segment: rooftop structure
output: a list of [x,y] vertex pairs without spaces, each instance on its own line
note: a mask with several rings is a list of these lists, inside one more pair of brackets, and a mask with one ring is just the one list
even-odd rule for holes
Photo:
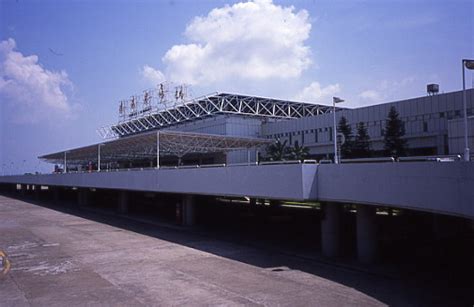
[[[176,100],[175,104],[170,106],[166,104],[166,101],[161,102],[162,106],[154,108],[150,106],[151,94],[144,96],[142,104],[143,108],[139,111],[138,106],[137,98],[133,97],[131,104],[133,112],[121,117],[118,123],[113,125],[102,127],[97,132],[105,139],[117,137],[121,137],[146,131],[160,129],[170,127],[182,123],[196,120],[220,114],[228,114],[261,118],[286,119],[293,119],[313,116],[331,112],[333,107],[322,105],[252,96],[226,93],[216,93],[214,94],[205,96],[187,101],[182,101]],[[122,115],[124,112],[124,106],[121,102],[120,109]]]

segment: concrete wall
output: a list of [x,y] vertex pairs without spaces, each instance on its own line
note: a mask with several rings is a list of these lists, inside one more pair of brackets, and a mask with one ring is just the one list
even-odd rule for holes
[[340,165],[328,164],[320,165],[318,169],[317,191],[318,199],[323,201],[357,203],[373,205],[382,205],[455,215],[474,218],[474,167],[474,163],[456,162],[458,163],[415,162],[411,163],[383,163],[361,164],[344,164]]
[[312,190],[316,176],[317,165],[297,165],[290,165],[240,166],[192,169],[162,169],[156,170],[82,173],[11,176],[0,177],[0,182],[31,183],[56,186],[91,187],[98,188],[164,192],[190,194],[240,196],[247,196],[259,198],[290,199],[308,199],[312,195]]

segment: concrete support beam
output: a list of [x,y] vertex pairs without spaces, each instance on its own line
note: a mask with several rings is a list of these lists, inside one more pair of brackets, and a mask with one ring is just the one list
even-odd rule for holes
[[90,193],[88,189],[78,189],[77,192],[78,199],[78,203],[79,207],[83,207],[88,205],[89,203],[89,193]]
[[323,206],[323,215],[321,223],[321,246],[323,255],[327,257],[335,257],[340,254],[341,244],[341,228],[342,208],[342,204],[332,203],[324,203]]
[[124,190],[120,190],[122,191],[119,191],[118,210],[119,213],[124,214],[128,213],[129,209],[129,192]]
[[59,203],[60,197],[60,188],[58,187],[49,186],[49,188],[51,191],[53,198],[53,202],[55,203]]
[[377,248],[377,239],[376,232],[377,234],[376,219],[376,208],[372,206],[358,205],[357,208],[356,220],[357,236],[357,254],[359,262],[367,263],[371,263],[375,260],[376,256]]
[[39,185],[35,185],[33,186],[34,196],[35,200],[40,200],[40,198],[41,186]]
[[25,196],[26,195],[26,191],[27,189],[26,185],[22,184],[20,186],[20,192],[21,196]]
[[185,195],[183,196],[182,205],[182,225],[187,226],[193,226],[195,223],[195,197],[191,195]]

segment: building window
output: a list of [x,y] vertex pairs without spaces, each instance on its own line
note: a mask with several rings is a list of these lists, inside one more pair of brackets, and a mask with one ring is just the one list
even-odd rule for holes
[[290,133],[289,138],[289,146],[292,146],[292,136]]
[[427,122],[423,122],[423,132],[428,132],[428,123]]
[[333,136],[332,129],[333,131],[332,127],[329,127],[328,132],[329,130],[329,140],[332,141],[333,141]]
[[440,112],[439,115],[440,118],[444,118],[445,117],[445,113],[444,112]]
[[318,132],[316,129],[315,134],[315,143],[318,143]]
[[455,117],[460,117],[460,110],[455,110]]
[[301,135],[301,140],[302,144],[300,145],[303,145],[305,141],[305,135],[303,132]]

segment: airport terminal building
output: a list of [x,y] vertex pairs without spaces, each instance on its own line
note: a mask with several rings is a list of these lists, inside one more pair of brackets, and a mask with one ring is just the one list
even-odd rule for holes
[[[156,108],[147,107],[146,99],[150,100],[152,95],[141,97],[142,103],[140,109],[138,106],[140,99],[132,100],[128,108],[120,104],[121,118],[118,123],[98,130],[104,138],[114,140],[77,149],[39,157],[49,162],[62,164],[66,163],[72,169],[85,168],[87,164],[93,164],[93,169],[97,169],[98,156],[102,147],[102,169],[111,168],[156,167],[157,163],[167,166],[179,165],[232,164],[255,162],[259,159],[259,153],[264,156],[265,146],[277,139],[287,142],[288,147],[298,144],[309,148],[309,159],[332,159],[334,155],[333,138],[333,107],[329,106],[259,97],[224,93],[218,93],[168,106]],[[458,91],[351,109],[336,107],[337,123],[343,115],[355,133],[357,123],[363,122],[367,128],[371,143],[371,148],[375,156],[383,156],[384,130],[389,110],[394,105],[403,123],[410,156],[455,155],[462,155],[464,148],[464,133],[462,91]],[[161,149],[161,161],[156,163],[156,132],[169,134],[172,130],[183,134],[211,135],[244,140],[262,141],[256,143],[233,146],[220,150],[208,148],[205,150],[199,149],[202,144],[196,144],[177,153],[174,145],[179,139],[168,140],[168,146]],[[135,139],[133,147],[129,143],[125,149],[137,148],[139,154],[110,155],[106,156],[108,144],[127,139]],[[474,88],[467,91],[467,106],[469,138],[470,148],[474,148]],[[147,138],[137,139],[143,134],[154,135]],[[85,148],[89,148],[87,154],[79,155]],[[189,142],[189,138],[181,140],[181,144]],[[162,138],[161,146],[167,146]]]
[[[116,124],[99,129],[100,134],[107,139],[133,137],[146,132],[157,131],[177,131],[210,135],[286,141],[288,146],[298,144],[309,148],[309,159],[332,159],[334,154],[333,139],[333,107],[329,106],[280,100],[270,98],[222,93],[217,93],[181,103],[154,109],[142,102],[142,110],[138,106],[138,98],[127,108],[121,103],[121,120]],[[383,156],[383,146],[384,130],[389,110],[394,105],[403,123],[410,156],[453,155],[462,155],[464,148],[464,132],[462,92],[458,91],[409,99],[353,109],[336,107],[337,122],[344,115],[355,134],[357,123],[363,122],[367,128],[371,143],[371,149],[376,156]],[[234,148],[226,151],[198,153],[192,148],[179,158],[181,164],[203,164],[256,162],[259,150],[263,156],[264,146],[248,148]],[[474,89],[469,89],[467,95],[468,131],[474,131]],[[157,165],[152,154],[147,163],[146,159],[132,161],[128,166],[153,166]],[[62,161],[63,152],[40,157],[47,161],[54,162],[48,158],[55,157],[57,163]],[[166,151],[160,153],[165,156],[161,161],[165,165],[172,165],[177,163],[176,159],[166,157]],[[474,147],[474,133],[469,134],[470,149]],[[97,167],[97,159],[90,156],[90,161]],[[151,142],[149,153],[156,146]],[[75,161],[69,159],[71,167]],[[79,164],[86,162],[83,158]]]
[[[54,173],[0,176],[0,189],[47,196],[56,199],[63,197],[75,198],[79,206],[107,204],[116,206],[120,215],[139,208],[137,201],[153,194],[153,206],[165,208],[169,214],[176,206],[176,214],[181,224],[191,226],[208,203],[214,210],[218,197],[236,198],[249,208],[268,208],[269,212],[284,202],[297,202],[311,209],[317,204],[322,254],[331,257],[340,254],[343,219],[349,218],[356,227],[350,229],[357,242],[357,257],[367,263],[376,258],[377,228],[383,224],[380,208],[424,212],[419,218],[420,223],[432,216],[433,230],[441,224],[451,229],[450,219],[445,221],[445,215],[460,218],[452,223],[462,231],[471,228],[474,215],[472,182],[474,182],[474,163],[461,161],[464,148],[464,115],[462,92],[446,93],[353,109],[236,94],[218,93],[190,100],[181,99],[181,91],[177,90],[170,105],[160,91],[133,98],[120,104],[120,121],[97,130],[104,138],[103,142],[40,156],[40,159],[58,166]],[[333,118],[346,118],[354,131],[357,123],[362,122],[367,126],[373,152],[382,155],[384,130],[389,110],[394,105],[404,125],[410,155],[419,157],[402,159],[376,159],[360,161],[348,160],[338,164],[329,163],[334,154],[333,139]],[[293,146],[297,143],[308,148],[310,156],[304,161],[263,161],[258,158],[278,138]],[[468,132],[470,147],[474,149],[474,88],[467,91]],[[413,225],[415,234],[426,228],[410,222],[412,215],[408,213],[405,217],[389,216],[394,220]]]

